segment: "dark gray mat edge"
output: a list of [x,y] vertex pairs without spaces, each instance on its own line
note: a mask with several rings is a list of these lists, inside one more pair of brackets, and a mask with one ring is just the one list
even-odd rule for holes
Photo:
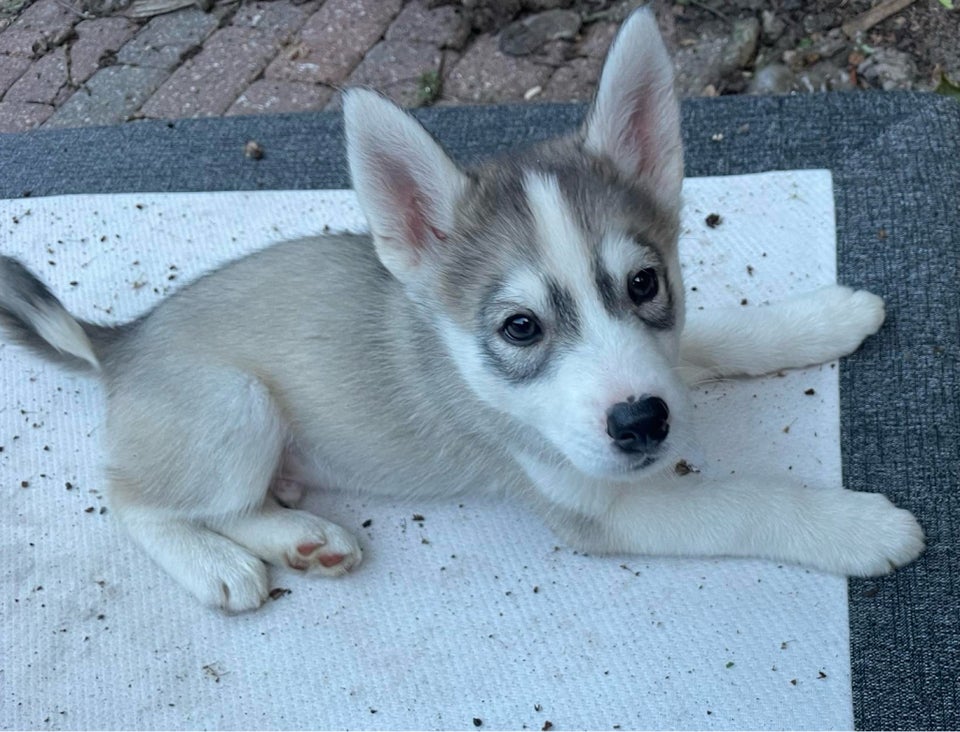
[[[914,566],[883,579],[850,582],[850,617],[855,719],[859,729],[960,729],[960,602],[957,595],[960,510],[960,423],[957,398],[960,346],[960,105],[937,96],[910,94],[851,94],[796,97],[693,100],[683,105],[688,176],[738,174],[791,168],[828,168],[834,173],[841,282],[874,290],[888,301],[888,321],[881,333],[841,366],[842,441],[845,482],[848,488],[880,490],[918,515],[929,536],[929,552]],[[120,127],[46,131],[0,136],[0,198],[72,193],[336,188],[347,187],[339,118],[328,113],[137,123]],[[460,161],[468,161],[574,127],[583,112],[577,105],[427,109],[419,115]],[[244,157],[244,142],[253,139],[264,148],[263,160]]]

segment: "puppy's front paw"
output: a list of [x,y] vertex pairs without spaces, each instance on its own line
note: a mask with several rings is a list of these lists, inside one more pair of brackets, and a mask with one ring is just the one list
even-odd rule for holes
[[885,309],[883,299],[865,290],[855,290],[846,286],[835,285],[820,289],[810,294],[811,303],[819,312],[824,328],[823,334],[826,351],[822,360],[830,360],[850,354],[860,346],[864,339],[878,331],[885,318]]
[[180,572],[175,572],[175,577],[203,603],[230,613],[238,613],[257,609],[264,603],[268,595],[268,584],[267,571],[264,562],[230,541],[219,542],[215,549],[191,566],[181,568]]

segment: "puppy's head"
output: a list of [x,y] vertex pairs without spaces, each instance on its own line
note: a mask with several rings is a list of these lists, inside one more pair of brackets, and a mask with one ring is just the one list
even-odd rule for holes
[[424,306],[458,369],[478,397],[544,439],[582,472],[603,477],[630,476],[664,462],[682,438],[687,393],[675,374],[683,311],[683,290],[677,254],[682,162],[678,107],[673,91],[672,67],[650,12],[638,11],[628,19],[610,50],[595,101],[578,133],[471,171],[461,170],[414,119],[372,92],[348,91],[344,105],[350,169],[360,203],[367,217],[380,260],[403,285],[413,300]]

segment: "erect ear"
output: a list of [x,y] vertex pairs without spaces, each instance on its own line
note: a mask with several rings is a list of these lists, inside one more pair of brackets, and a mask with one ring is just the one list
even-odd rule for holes
[[679,109],[674,89],[674,76],[672,64],[659,32],[653,13],[645,6],[631,14],[622,26],[611,47],[604,65],[596,97],[584,124],[584,147],[589,152],[609,159],[630,180],[645,179],[650,182],[652,191],[668,205],[678,205],[683,174],[683,161]]
[[415,119],[381,96],[368,90],[352,89],[344,94],[344,114],[348,160],[353,186],[369,225],[380,261],[402,282],[407,284],[414,280],[425,256],[443,244],[454,223],[455,204],[467,187],[467,178],[430,135]]

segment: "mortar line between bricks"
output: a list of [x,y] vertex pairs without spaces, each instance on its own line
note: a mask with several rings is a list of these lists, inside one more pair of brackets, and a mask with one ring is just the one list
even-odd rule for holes
[[177,65],[157,87],[128,117],[129,121],[145,118],[143,110],[178,70],[186,66],[190,61],[201,53],[205,47],[206,42],[219,30],[227,26],[232,18],[236,13],[239,6],[239,3],[231,3],[231,7],[218,18],[217,26],[206,35],[202,42],[193,47],[189,48],[180,55]]
[[259,81],[264,79],[267,68],[284,52],[282,43],[281,43],[276,54],[273,55],[264,65],[257,74],[232,101],[228,110],[242,98],[252,85]]
[[55,98],[59,96],[60,92],[65,88],[72,88],[72,93],[76,93],[76,89],[72,83],[72,45],[68,43],[64,43],[65,53],[65,79],[64,83],[57,91]]

